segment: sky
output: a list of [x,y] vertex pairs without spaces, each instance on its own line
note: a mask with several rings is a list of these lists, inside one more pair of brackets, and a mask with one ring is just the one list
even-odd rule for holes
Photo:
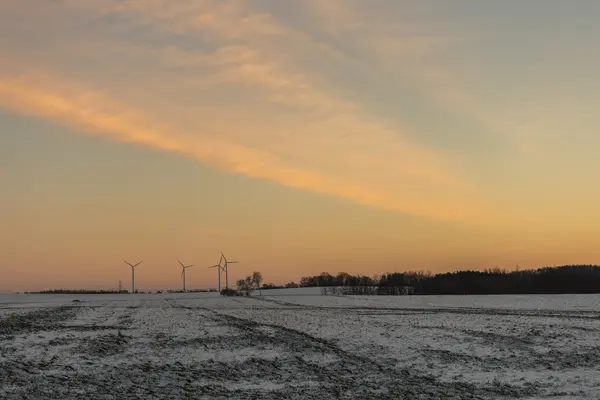
[[583,0],[574,7],[561,0],[454,1],[342,0],[316,1],[242,0],[0,0],[0,290],[35,290],[51,288],[113,288],[130,285],[130,268],[123,262],[144,260],[135,273],[139,290],[181,287],[179,260],[197,266],[187,270],[187,288],[216,287],[216,270],[206,268],[219,261],[220,251],[240,262],[230,267],[231,281],[260,270],[266,282],[283,283],[325,271],[366,274],[415,270],[438,272],[499,267],[507,270],[576,263],[600,263],[600,186],[598,182],[600,139],[600,53],[598,49],[600,2]]

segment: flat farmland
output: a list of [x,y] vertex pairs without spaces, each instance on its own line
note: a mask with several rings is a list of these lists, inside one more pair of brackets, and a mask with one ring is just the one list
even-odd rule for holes
[[322,399],[327,398],[360,399],[600,399],[600,296],[530,296],[344,297],[322,296],[313,291],[287,291],[258,292],[248,298],[222,298],[215,294],[63,296],[41,295],[0,295],[0,399],[77,399],[85,397],[97,399],[139,398],[144,399]]

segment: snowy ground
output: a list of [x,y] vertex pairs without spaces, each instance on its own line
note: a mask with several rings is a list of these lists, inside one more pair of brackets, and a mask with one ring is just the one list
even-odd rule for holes
[[600,399],[600,296],[470,296],[406,297],[332,297],[301,291],[271,291],[249,298],[221,298],[214,294],[64,296],[0,295],[0,398],[37,399],[205,398],[210,399],[316,399],[335,398],[358,399],[564,399]]

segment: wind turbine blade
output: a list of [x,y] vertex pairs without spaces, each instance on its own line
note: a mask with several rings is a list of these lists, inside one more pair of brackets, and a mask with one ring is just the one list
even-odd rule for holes
[[227,262],[231,264],[232,263],[238,263],[238,261],[231,261]]
[[222,267],[218,264],[216,265],[214,265],[207,268],[209,268]]
[[190,265],[188,266],[184,267],[186,268],[190,268],[196,266],[194,265]]
[[136,264],[132,266],[135,267],[142,263],[143,261],[143,260],[139,262]]
[[224,261],[227,262],[227,259],[222,252],[220,252],[222,257],[222,259],[226,260]]
[[184,264],[179,260],[178,259],[179,264],[183,267],[184,267]]

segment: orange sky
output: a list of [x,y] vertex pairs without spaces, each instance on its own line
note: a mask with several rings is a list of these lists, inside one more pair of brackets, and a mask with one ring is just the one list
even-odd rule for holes
[[232,268],[232,280],[259,269],[268,282],[282,283],[322,271],[373,274],[387,271],[504,268],[599,262],[600,188],[597,184],[600,92],[596,72],[600,62],[594,39],[600,33],[592,17],[600,8],[570,10],[547,2],[543,19],[535,6],[522,4],[516,19],[513,5],[425,1],[415,5],[387,0],[375,8],[358,1],[283,3],[204,0],[192,2],[113,0],[38,2],[31,0],[4,0],[0,5],[0,178],[2,193],[0,200],[0,290],[26,290],[59,287],[115,288],[120,280],[128,287],[131,272],[122,260],[143,261],[136,278],[138,288],[178,288],[181,284],[177,259],[199,266],[188,270],[188,288],[215,286],[216,272],[205,268],[218,261],[220,250],[241,263]]

